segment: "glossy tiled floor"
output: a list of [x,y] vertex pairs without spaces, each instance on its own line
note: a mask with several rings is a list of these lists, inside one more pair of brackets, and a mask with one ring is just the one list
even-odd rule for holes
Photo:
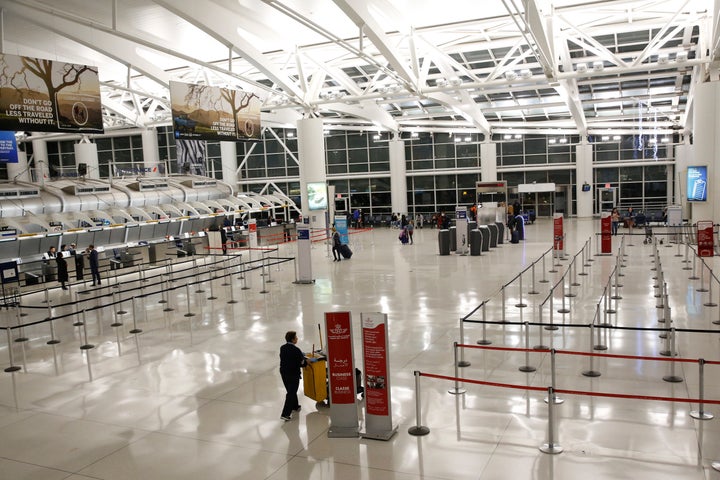
[[[51,291],[53,305],[81,298],[77,306],[53,307],[53,317],[84,309],[89,342],[95,344],[87,360],[78,347],[85,341],[72,316],[56,321],[55,335],[63,341],[51,348],[48,326],[27,327],[28,343],[14,343],[15,362],[24,369],[14,374],[0,372],[0,479],[270,479],[558,479],[715,479],[720,477],[709,465],[720,458],[719,420],[695,421],[688,414],[697,404],[562,394],[565,402],[556,408],[558,440],[565,452],[552,456],[537,450],[547,439],[548,409],[542,392],[464,384],[465,395],[449,395],[452,382],[421,378],[421,423],[431,429],[428,436],[416,437],[407,434],[416,419],[413,371],[453,376],[453,341],[459,341],[459,320],[487,298],[486,320],[502,320],[500,288],[551,247],[551,221],[543,220],[527,227],[528,240],[518,245],[506,244],[479,257],[437,256],[437,230],[416,230],[414,246],[400,246],[396,231],[382,228],[352,236],[354,255],[351,261],[331,262],[324,244],[313,249],[314,285],[295,285],[292,263],[272,268],[266,295],[258,271],[248,276],[248,290],[233,276],[233,304],[228,304],[230,287],[213,282],[214,300],[207,300],[211,289],[205,274],[204,293],[195,293],[197,286],[178,287],[169,298],[174,311],[164,313],[159,294],[124,302],[123,310],[134,309],[141,335],[130,335],[132,312],[118,317],[125,325],[111,329],[118,307],[92,308],[113,301],[107,289],[90,293]],[[317,329],[325,311],[350,310],[357,324],[361,312],[385,311],[389,317],[393,417],[399,432],[389,441],[328,438],[329,412],[302,396],[302,412],[288,424],[279,419],[284,391],[276,368],[285,330],[299,330],[303,349],[319,344]],[[696,364],[678,364],[676,372],[685,381],[671,384],[661,379],[669,373],[669,363],[610,358],[596,359],[593,367],[603,375],[592,379],[580,374],[590,368],[587,357],[557,355],[557,388],[696,399],[699,384]],[[587,255],[594,260],[591,267],[579,267],[555,292],[553,311],[561,308],[562,286],[576,281],[565,300],[570,314],[553,313],[553,322],[567,324],[554,332],[530,326],[529,345],[550,344],[559,350],[589,350],[589,325],[616,258]],[[614,326],[656,328],[664,310],[658,309],[651,278],[652,248],[636,236],[627,252],[616,313],[607,317]],[[505,325],[488,324],[486,336],[496,346],[522,347],[526,342],[518,322],[538,322],[539,306],[570,265],[566,259],[554,274],[550,257],[536,265],[536,295],[530,295],[531,275],[523,275],[522,309],[518,281],[506,288]],[[470,366],[460,370],[464,378],[547,388],[551,380],[549,354],[496,351],[465,350]],[[709,294],[696,291],[701,282],[690,280],[677,248],[659,247],[674,324],[678,329],[720,330],[710,322],[720,317],[718,307],[705,307]],[[614,354],[657,356],[665,348],[658,331],[613,329],[598,338]],[[720,360],[719,334],[679,332],[677,342],[680,357]],[[567,252],[573,256],[593,234],[598,221],[566,220]],[[717,365],[706,365],[705,397],[720,400]],[[465,323],[465,340],[471,345],[483,335],[480,323]],[[47,308],[27,309],[26,323],[47,317]],[[0,352],[3,367],[8,367],[8,350],[3,337]],[[3,323],[16,324],[15,311],[2,311]],[[534,373],[519,373],[518,367],[527,363],[538,368]],[[550,322],[550,303],[544,303],[541,321]],[[361,362],[359,330],[356,324],[356,361]],[[280,255],[294,256],[294,245],[281,247]],[[160,285],[156,278],[143,290],[149,294]],[[25,302],[42,308],[42,295]],[[720,407],[710,404],[706,410],[720,414]]]

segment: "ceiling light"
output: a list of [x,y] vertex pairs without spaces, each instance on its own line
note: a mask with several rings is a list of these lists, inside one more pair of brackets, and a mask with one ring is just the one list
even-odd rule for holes
[[648,141],[649,144],[655,144],[657,143],[657,139],[655,138],[649,138]]
[[619,135],[614,135],[612,138],[613,141],[617,141],[621,140],[621,136]]
[[520,71],[520,76],[524,79],[530,79],[532,76],[532,71],[528,69],[524,69]]
[[512,135],[510,134],[504,134],[503,137],[504,140],[510,140],[512,137]]
[[662,139],[661,137],[661,142],[664,143],[669,143],[670,139],[667,137],[663,137]]
[[518,74],[514,71],[510,70],[510,71],[505,72],[505,76],[507,80],[512,81],[516,79],[517,79]]
[[676,55],[676,62],[681,63],[683,63],[687,61],[688,59],[688,52],[683,50],[683,51],[678,52]]
[[601,138],[602,141],[608,141],[610,140],[610,136],[608,135],[603,135]]
[[375,134],[373,137],[374,140],[379,140],[381,138],[379,134]]
[[604,63],[601,61],[597,61],[593,62],[593,70],[597,72],[602,71],[604,68]]
[[514,139],[521,139],[522,137],[522,135],[520,134],[515,134],[514,137]]
[[557,143],[557,139],[553,138],[550,138],[548,141],[549,144],[555,144]]
[[438,79],[436,82],[436,86],[441,87],[443,87],[447,85],[447,83],[448,83],[446,79]]
[[667,53],[663,53],[658,55],[658,64],[664,65],[668,63],[669,63],[669,56]]
[[585,73],[588,69],[587,63],[583,63],[578,63],[575,68],[578,73]]
[[286,137],[289,138],[293,138],[295,135],[294,131],[289,131],[286,133]]
[[468,136],[464,138],[465,143],[466,142],[470,142],[472,140],[471,136]]
[[454,140],[456,143],[461,142],[462,139],[458,136],[456,136],[455,135]]
[[567,138],[563,137],[559,139],[559,141],[562,145],[563,144],[567,143]]
[[457,77],[454,77],[450,79],[450,84],[454,86],[459,86],[463,83],[461,79]]
[[417,138],[419,137],[419,133],[417,132],[411,132],[411,137],[413,138]]

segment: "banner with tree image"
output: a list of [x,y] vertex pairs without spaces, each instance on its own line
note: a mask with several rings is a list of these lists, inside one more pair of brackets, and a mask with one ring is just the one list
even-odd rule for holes
[[260,109],[261,101],[255,94],[238,90],[204,85],[170,82],[170,93],[174,135],[176,139],[195,140],[209,140],[232,141],[260,138]]
[[97,67],[5,54],[0,56],[0,130],[13,131],[32,131],[55,132],[66,131],[103,133],[103,128],[100,89]]

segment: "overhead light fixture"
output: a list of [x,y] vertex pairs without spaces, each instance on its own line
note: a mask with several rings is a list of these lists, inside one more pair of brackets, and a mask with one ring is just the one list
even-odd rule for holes
[[683,50],[683,51],[678,52],[676,55],[676,62],[681,63],[683,63],[687,61],[688,59],[688,52]]
[[604,68],[604,63],[601,61],[597,61],[593,62],[593,70],[597,72],[602,71]]
[[454,86],[459,86],[463,83],[461,79],[457,77],[454,77],[450,79],[450,84]]
[[374,140],[380,140],[381,136],[379,134],[375,134],[373,137]]
[[441,78],[441,79],[436,80],[436,86],[441,87],[443,87],[447,85],[448,83],[446,79]]
[[472,140],[471,136],[466,136],[464,139],[465,142],[470,142]]
[[455,143],[457,143],[461,142],[462,139],[458,136],[455,136],[454,139]]
[[620,141],[621,140],[621,136],[619,135],[614,135],[612,138],[612,140],[616,141]]
[[295,136],[295,132],[293,131],[289,131],[286,133],[286,137],[289,138],[293,138]]
[[504,134],[503,137],[504,140],[508,140],[512,139],[512,135],[510,134]]
[[608,141],[610,140],[610,136],[608,135],[603,135],[601,138],[602,141]]
[[669,63],[669,56],[667,53],[663,53],[658,55],[658,64],[664,65]]
[[587,63],[583,62],[582,63],[578,63],[575,68],[578,73],[583,73],[587,72],[588,68]]
[[518,76],[516,72],[511,70],[504,73],[507,80],[511,81],[516,80]]
[[655,138],[649,138],[648,140],[648,144],[655,144],[657,143],[657,139]]
[[568,143],[567,142],[567,138],[563,137],[559,139],[559,143],[564,144]]
[[411,137],[413,138],[417,138],[419,137],[419,133],[417,132],[411,132]]
[[661,140],[662,143],[668,143],[670,142],[670,138],[666,137],[662,137]]
[[514,137],[514,139],[521,139],[522,137],[522,135],[520,134],[515,134]]
[[548,141],[548,143],[552,145],[552,144],[556,144],[557,143],[557,139],[553,138],[550,138]]
[[528,69],[524,69],[520,71],[520,76],[524,79],[530,79],[532,76],[532,71]]

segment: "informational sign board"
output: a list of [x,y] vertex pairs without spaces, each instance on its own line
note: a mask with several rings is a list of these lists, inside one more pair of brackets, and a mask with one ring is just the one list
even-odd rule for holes
[[297,235],[297,242],[298,256],[297,260],[298,270],[298,283],[306,284],[314,282],[312,271],[311,252],[312,246],[310,236],[310,227],[308,223],[299,223],[296,225]]
[[365,402],[366,408],[365,429],[362,433],[362,437],[389,440],[398,429],[392,425],[391,396],[389,369],[389,355],[388,344],[387,315],[382,313],[362,313],[361,317],[365,382]]
[[341,244],[347,245],[349,242],[348,226],[347,217],[348,216],[342,215],[334,217],[334,225],[340,237]]
[[601,253],[606,254],[612,253],[612,239],[611,232],[612,234],[611,216],[610,212],[602,212],[601,221]]
[[703,257],[710,257],[714,256],[714,246],[713,221],[697,221],[697,240],[698,256]]
[[468,226],[467,207],[462,206],[458,206],[455,211],[456,217],[456,254],[463,255],[467,255],[469,250]]
[[328,437],[357,437],[359,433],[358,413],[356,404],[357,400],[353,351],[353,342],[351,318],[350,312],[325,312],[325,319],[327,346],[328,374],[331,410],[331,425],[328,431]]
[[18,158],[17,145],[15,136],[15,132],[5,131],[0,131],[0,163],[18,163]]
[[6,131],[81,132],[103,132],[102,110],[99,81],[97,67],[7,54],[3,54],[0,59],[0,130]]
[[686,189],[688,201],[697,202],[707,201],[708,182],[707,171],[707,166],[688,166],[687,171],[687,184]]

